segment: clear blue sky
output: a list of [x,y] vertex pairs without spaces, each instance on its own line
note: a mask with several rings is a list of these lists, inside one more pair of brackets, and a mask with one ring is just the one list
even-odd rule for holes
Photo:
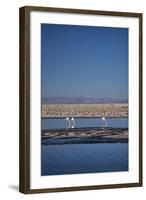
[[47,24],[41,24],[41,74],[42,94],[42,98],[47,97],[58,97],[56,96],[71,97],[81,96],[88,97],[107,98],[124,99],[128,99],[128,29],[124,28],[95,27],[87,26],[63,25]]

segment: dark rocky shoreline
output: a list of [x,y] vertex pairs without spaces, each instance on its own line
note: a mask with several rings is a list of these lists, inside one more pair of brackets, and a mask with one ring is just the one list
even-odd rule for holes
[[123,143],[128,142],[128,129],[126,128],[82,128],[78,129],[69,129],[51,130],[43,130],[42,133],[42,144],[73,144],[78,143],[76,144],[83,143],[113,143],[118,142]]

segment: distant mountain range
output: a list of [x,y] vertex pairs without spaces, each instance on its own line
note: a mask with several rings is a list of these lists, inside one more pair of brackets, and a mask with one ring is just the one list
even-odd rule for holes
[[60,96],[56,97],[52,97],[42,98],[42,104],[99,104],[116,103],[128,103],[128,100],[126,99],[120,99],[104,98],[100,98],[84,97],[65,97]]

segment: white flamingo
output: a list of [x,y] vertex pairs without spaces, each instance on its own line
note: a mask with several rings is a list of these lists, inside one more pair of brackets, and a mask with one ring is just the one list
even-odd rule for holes
[[69,117],[66,117],[66,120],[68,124],[67,123],[67,128],[70,128],[71,127],[71,123]]
[[73,117],[71,119],[72,123],[71,128],[74,128],[75,126],[75,121]]
[[104,127],[107,127],[107,121],[105,117],[102,117],[102,119],[105,123]]

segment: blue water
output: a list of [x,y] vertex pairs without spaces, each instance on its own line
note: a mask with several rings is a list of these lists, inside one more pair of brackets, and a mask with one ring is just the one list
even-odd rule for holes
[[[79,128],[94,127],[103,127],[105,126],[105,122],[100,118],[75,118],[75,128]],[[46,118],[42,119],[42,130],[45,129],[57,129],[66,128],[68,125],[68,123],[66,119],[64,118],[55,119],[49,118]],[[120,128],[127,128],[128,126],[128,119],[126,118],[106,118],[107,123],[107,127]]]
[[[43,139],[41,149],[42,147],[41,156],[41,175],[50,175],[73,174],[88,173],[113,172],[128,171],[128,143],[100,143],[64,144],[50,144],[47,139]],[[75,118],[76,125],[75,128],[98,127],[104,127],[105,124],[104,121],[98,118]],[[66,128],[67,124],[66,120],[62,118],[63,119],[42,119],[42,130],[47,129],[55,129]],[[124,118],[107,118],[107,127],[118,128],[128,128],[128,119]]]
[[115,144],[108,143],[104,143],[100,144],[78,144],[56,145],[42,145],[42,171],[41,175],[50,175],[69,174],[88,173],[107,172],[128,171],[128,144],[126,143],[113,143]]

